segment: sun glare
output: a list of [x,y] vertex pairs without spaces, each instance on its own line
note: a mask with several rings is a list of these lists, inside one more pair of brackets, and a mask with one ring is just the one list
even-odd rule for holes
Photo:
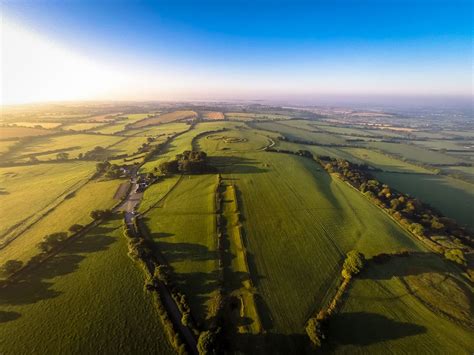
[[104,65],[95,62],[86,56],[77,54],[15,23],[3,18],[1,29],[1,67],[2,83],[1,104],[12,104],[28,102],[63,100],[89,99],[104,96],[113,91],[116,86],[121,84],[119,76]]

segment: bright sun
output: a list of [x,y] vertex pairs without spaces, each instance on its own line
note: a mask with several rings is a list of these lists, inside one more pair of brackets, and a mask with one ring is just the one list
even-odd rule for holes
[[85,56],[77,54],[61,46],[10,21],[3,18],[1,26],[1,104],[11,104],[44,101],[88,99],[107,96],[111,91],[124,84],[119,75],[106,67],[95,62]]

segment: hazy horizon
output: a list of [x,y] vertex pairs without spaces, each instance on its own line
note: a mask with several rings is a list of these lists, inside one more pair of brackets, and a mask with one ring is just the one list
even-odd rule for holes
[[409,101],[420,98],[438,105],[440,96],[443,101],[469,103],[472,99],[472,4],[468,1],[370,1],[356,2],[348,0],[333,2],[296,3],[260,1],[200,2],[198,7],[189,2],[175,2],[165,1],[151,4],[146,2],[2,2],[2,105],[36,102],[74,100],[258,100],[303,103],[333,102],[364,102]]

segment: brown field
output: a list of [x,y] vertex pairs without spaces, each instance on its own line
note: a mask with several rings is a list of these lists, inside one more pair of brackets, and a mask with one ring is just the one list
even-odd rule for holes
[[222,120],[226,118],[222,112],[212,111],[207,111],[203,112],[203,118],[207,120]]
[[147,126],[160,124],[187,119],[193,118],[197,117],[197,113],[195,111],[187,110],[181,111],[176,111],[164,114],[158,116],[145,119],[137,122],[130,127],[135,128],[139,128]]
[[14,138],[18,138],[34,136],[38,136],[51,134],[54,130],[49,130],[36,128],[24,127],[0,127],[0,140]]

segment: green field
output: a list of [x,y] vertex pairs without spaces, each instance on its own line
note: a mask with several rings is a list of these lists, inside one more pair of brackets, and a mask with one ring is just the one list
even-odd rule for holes
[[472,323],[472,288],[458,274],[458,268],[447,265],[439,256],[427,254],[403,258],[396,258],[382,265],[371,264],[365,272],[354,281],[341,311],[330,321],[329,342],[328,346],[334,353],[355,354],[378,353],[408,353],[471,354],[474,344],[471,329],[461,323]]
[[463,225],[467,225],[474,230],[474,222],[472,218],[474,214],[474,206],[473,202],[474,196],[474,189],[472,184],[456,179],[444,176],[419,174],[375,173],[378,179],[394,188],[409,194],[429,204],[442,212],[446,216],[454,219]]
[[[216,236],[214,194],[217,182],[216,175],[185,176],[167,196],[164,200],[145,214],[147,225],[156,244],[166,260],[173,268],[178,281],[179,287],[189,298],[193,315],[198,322],[203,323],[207,318],[211,308],[214,294],[217,289],[217,276],[218,262],[216,248],[217,238]],[[159,193],[158,200],[162,197]]]
[[[0,264],[3,264],[6,260],[11,259],[19,260],[26,263],[30,258],[39,252],[37,245],[45,235],[58,232],[66,232],[74,224],[79,224],[86,225],[92,221],[89,215],[92,210],[97,209],[101,209],[112,208],[118,201],[113,198],[119,184],[123,181],[115,180],[98,181],[94,180],[79,189],[72,197],[65,199],[55,207],[45,216],[36,223],[22,233],[12,242],[6,247],[0,250]],[[17,209],[17,213],[21,212],[26,206]]]
[[[26,263],[39,253],[38,243],[48,234],[67,231],[72,224],[89,225],[92,210],[114,208],[120,202],[115,195],[119,186],[138,188],[134,181],[150,183],[142,194],[134,192],[120,209],[129,212],[136,207],[144,223],[143,238],[151,237],[154,260],[140,254],[147,266],[164,262],[171,266],[170,282],[147,284],[146,288],[175,292],[173,284],[185,295],[197,330],[204,331],[221,321],[227,354],[303,354],[315,352],[305,331],[306,321],[329,303],[341,281],[341,269],[347,252],[354,249],[370,258],[381,253],[411,251],[410,256],[391,258],[387,263],[369,261],[362,273],[354,277],[340,307],[330,318],[322,353],[437,353],[470,354],[474,349],[472,311],[473,289],[466,279],[469,271],[428,252],[424,246],[358,190],[322,168],[316,160],[290,153],[300,150],[369,165],[380,170],[372,173],[379,181],[430,204],[444,214],[474,229],[474,190],[472,184],[452,176],[471,177],[473,167],[454,165],[471,161],[468,153],[443,152],[471,140],[450,140],[463,133],[461,127],[409,133],[367,128],[385,121],[383,116],[367,119],[345,110],[337,120],[314,113],[326,111],[243,105],[182,104],[145,102],[82,107],[52,106],[39,110],[12,111],[5,122],[29,125],[10,129],[51,134],[1,141],[0,194],[0,266],[12,259]],[[6,271],[0,278],[0,354],[78,354],[174,354],[151,293],[145,291],[145,270],[129,257],[121,212],[110,220],[97,222],[87,233],[71,236],[43,262],[9,277]],[[189,149],[207,152],[209,168],[205,173],[163,175],[160,164]],[[136,166],[141,178],[131,169],[126,177],[108,179],[114,174],[96,174],[96,162],[107,159],[112,164]],[[101,145],[107,151],[94,162],[75,158]],[[57,123],[63,132],[33,128],[39,122]],[[69,153],[68,160],[58,160],[57,153]],[[149,151],[136,152],[146,142]],[[132,198],[139,201],[138,208],[131,204]],[[473,253],[465,252],[469,263]],[[403,118],[393,124],[399,128]]]
[[61,201],[69,194],[86,182],[87,179],[91,177],[95,169],[94,163],[86,162],[78,163],[44,164],[29,166],[21,166],[5,168],[0,168],[0,182],[2,189],[2,212],[0,215],[0,234],[3,239],[8,232],[13,232],[24,225],[27,225]]
[[77,158],[80,153],[85,153],[99,146],[106,148],[120,141],[123,138],[103,135],[74,134],[70,135],[64,135],[49,137],[38,137],[31,140],[22,145],[20,149],[16,149],[10,154],[4,157],[4,159],[26,160],[31,157],[35,157],[40,160],[55,160],[57,154],[61,152],[68,153],[70,159]]
[[315,128],[313,133],[313,131],[308,131],[307,129],[288,125],[278,122],[259,122],[253,124],[256,128],[280,133],[289,139],[292,140],[306,141],[318,144],[328,145],[331,144],[345,144],[345,139],[338,137],[338,136],[326,133],[316,132]]
[[412,144],[397,143],[375,142],[369,143],[369,147],[375,148],[388,153],[391,154],[397,155],[408,160],[416,161],[421,163],[430,164],[453,164],[461,162],[462,160],[452,156],[438,152],[433,151],[423,148],[417,146]]
[[96,228],[84,237],[69,243],[68,247],[33,271],[21,277],[18,281],[3,287],[0,296],[0,346],[2,354],[35,353],[110,353],[138,354],[144,353],[171,354],[172,349],[165,337],[164,332],[150,295],[145,293],[143,288],[144,280],[143,273],[127,255],[127,247],[119,219]]

